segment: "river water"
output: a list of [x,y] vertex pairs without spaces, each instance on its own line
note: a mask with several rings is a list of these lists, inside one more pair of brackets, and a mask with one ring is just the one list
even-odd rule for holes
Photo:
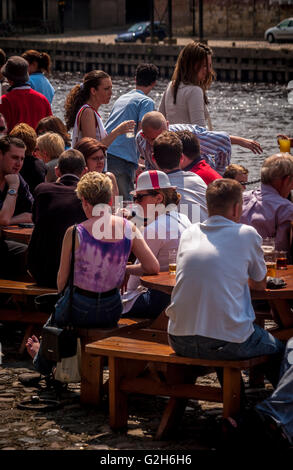
[[[214,82],[208,93],[210,113],[214,130],[225,131],[230,134],[253,139],[259,141],[263,149],[263,154],[255,155],[250,151],[234,145],[232,149],[232,162],[244,164],[249,170],[249,181],[258,179],[262,161],[267,157],[278,151],[276,136],[279,132],[293,136],[293,106],[288,103],[286,86],[273,84],[232,83]],[[75,84],[82,82],[82,75],[78,73],[56,73],[51,81],[56,91],[52,105],[53,113],[64,120],[64,103],[66,95]],[[114,77],[112,98],[109,104],[101,107],[99,111],[104,122],[107,120],[114,102],[119,96],[133,88],[134,82],[128,77]],[[160,80],[150,94],[158,108],[163,92],[168,84],[167,80]]]

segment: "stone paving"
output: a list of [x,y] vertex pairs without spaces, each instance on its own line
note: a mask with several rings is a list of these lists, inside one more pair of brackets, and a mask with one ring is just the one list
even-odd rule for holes
[[[20,356],[17,351],[21,341],[23,331],[0,325],[0,340],[2,344],[3,357],[0,371],[0,450],[78,450],[82,449],[91,450],[127,450],[131,449],[192,450],[217,448],[221,441],[221,417],[222,405],[213,403],[190,401],[177,434],[171,439],[167,441],[155,441],[154,436],[167,401],[165,397],[133,396],[129,401],[130,416],[128,430],[124,432],[114,432],[110,429],[108,421],[108,402],[106,397],[99,408],[81,406],[79,402],[79,384],[69,384],[67,391],[62,392],[61,400],[62,408],[54,411],[35,411],[18,409],[17,405],[24,400],[29,399],[33,396],[38,396],[43,399],[56,399],[55,389],[49,389],[43,379],[37,386],[24,386],[18,379],[25,373],[34,373],[29,355]],[[266,388],[249,391],[248,395],[249,402],[253,403],[266,397],[270,392],[271,388],[267,383]],[[200,379],[201,383],[215,384],[216,379],[215,373]]]

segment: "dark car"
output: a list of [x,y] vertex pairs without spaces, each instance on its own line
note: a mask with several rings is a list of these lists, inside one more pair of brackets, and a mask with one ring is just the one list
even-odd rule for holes
[[[150,21],[143,22],[137,23],[131,26],[126,32],[118,34],[115,40],[116,43],[121,42],[135,42],[139,40],[142,42],[145,42],[145,38],[150,37]],[[154,25],[154,36],[159,38],[159,40],[163,40],[167,35],[167,28],[165,24],[155,20]]]

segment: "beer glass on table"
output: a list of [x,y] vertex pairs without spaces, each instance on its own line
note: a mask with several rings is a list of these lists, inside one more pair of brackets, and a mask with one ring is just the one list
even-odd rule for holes
[[284,270],[288,269],[287,268],[287,252],[285,251],[277,251],[276,254],[276,264],[277,269]]
[[169,274],[172,275],[176,275],[176,264],[177,254],[177,250],[173,249],[174,250],[169,250]]
[[264,254],[264,258],[267,269],[267,277],[276,277],[276,253],[277,252],[273,251],[272,252]]
[[271,237],[264,237],[262,241],[262,249],[264,254],[273,252],[275,249],[275,239]]

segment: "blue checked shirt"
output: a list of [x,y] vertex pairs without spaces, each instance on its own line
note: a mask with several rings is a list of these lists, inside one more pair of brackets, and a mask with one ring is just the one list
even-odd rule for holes
[[[219,174],[223,175],[226,167],[230,164],[231,158],[231,145],[230,136],[225,132],[210,131],[203,127],[197,125],[185,124],[173,124],[169,126],[169,130],[174,132],[184,130],[188,130],[195,134],[199,140],[200,144],[200,151],[201,155],[210,166],[216,170]],[[152,159],[153,148],[145,138],[141,130],[136,137],[136,142],[139,153],[145,160],[145,165],[147,170],[154,169],[156,168]]]

